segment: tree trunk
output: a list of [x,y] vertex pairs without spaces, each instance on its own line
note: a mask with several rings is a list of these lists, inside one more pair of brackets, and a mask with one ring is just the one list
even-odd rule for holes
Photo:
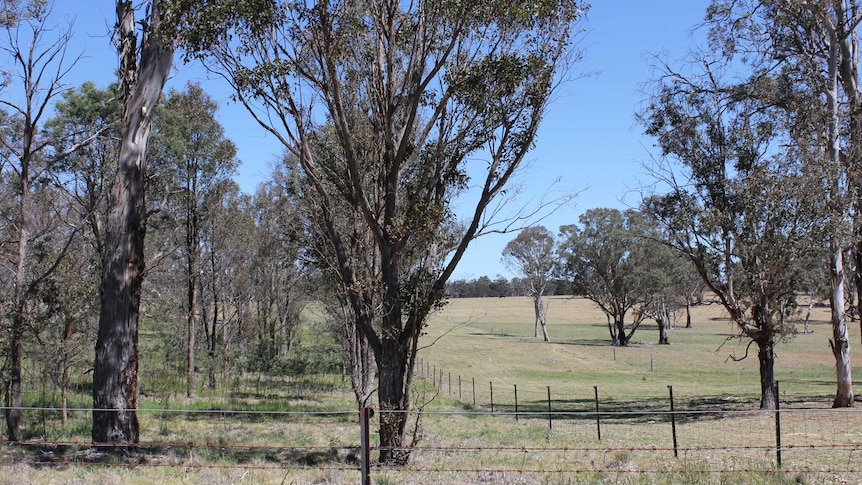
[[853,393],[851,372],[849,335],[844,307],[844,286],[845,282],[843,252],[838,241],[831,241],[830,248],[831,324],[834,338],[829,342],[836,362],[836,378],[837,388],[835,398],[833,402],[833,407],[848,407],[853,405]]
[[16,269],[14,287],[14,308],[11,320],[11,333],[8,341],[7,376],[5,400],[6,404],[5,414],[7,427],[7,436],[10,441],[20,441],[22,376],[22,357],[24,330],[27,323],[27,283],[30,232],[30,195],[31,185],[30,174],[31,148],[33,144],[36,127],[28,112],[25,118],[23,134],[23,150],[20,159],[20,172],[18,181],[20,185],[18,208],[19,225]]
[[[833,406],[849,405],[853,402],[852,389],[852,381],[848,380],[850,376],[849,343],[847,336],[847,325],[844,305],[845,301],[844,287],[845,281],[843,248],[840,239],[836,236],[831,236],[829,243],[830,259],[831,321],[834,340],[831,344],[836,361],[837,381],[837,390]],[[831,162],[837,167],[842,165],[840,105],[839,86],[840,40],[834,31],[829,37],[829,46],[828,69],[829,83],[825,92],[827,98],[829,118],[827,123],[828,137],[827,151]],[[827,194],[827,201],[831,218],[839,220],[845,218],[846,210],[839,196],[841,192],[840,183],[836,180],[831,181],[832,195]],[[855,93],[848,92],[852,97]]]
[[663,316],[656,319],[659,331],[659,336],[658,345],[668,345],[670,344],[669,340],[667,320]]
[[609,332],[610,337],[612,341],[612,346],[619,346],[619,340],[616,333],[616,325],[612,322],[610,314],[606,314],[607,324]]
[[[29,155],[25,154],[21,160],[19,213],[20,221],[17,262],[15,282],[15,308],[11,323],[12,327],[8,346],[8,374],[6,386],[6,413],[7,435],[9,441],[17,441],[21,439],[20,432],[22,413],[20,408],[22,403],[22,358],[24,331],[27,317],[26,303],[27,299],[25,287],[27,283],[27,263],[29,248],[30,190],[29,167]],[[28,128],[25,132],[25,151],[32,140],[32,131]]]
[[[365,405],[373,392],[376,376],[374,355],[363,332],[354,328],[356,320],[345,322],[348,327],[345,331],[345,344],[348,348],[349,363],[351,370],[351,382],[357,402],[361,405]],[[350,315],[345,315],[345,320],[351,319]]]
[[189,255],[189,271],[188,286],[187,290],[188,294],[187,335],[187,398],[194,398],[196,394],[194,368],[195,370],[195,334],[197,323],[197,279],[193,268],[194,263]]
[[691,302],[689,298],[686,301],[686,324],[685,328],[689,329],[692,328],[691,306]]
[[118,167],[110,198],[106,230],[105,258],[100,289],[100,314],[93,375],[93,413],[92,438],[94,442],[125,446],[139,442],[138,405],[138,328],[142,281],[145,264],[143,247],[146,225],[145,187],[147,146],[154,112],[173,61],[173,44],[157,35],[161,3],[157,0],[152,3],[148,31],[140,47],[140,66],[137,61],[134,9],[131,1],[117,1],[118,31],[120,38],[120,74],[125,96]]
[[776,394],[776,387],[774,375],[774,349],[772,343],[762,343],[758,342],[758,356],[760,371],[761,393],[761,404],[760,408],[766,410],[772,410],[776,409],[778,396]]
[[[536,330],[540,325],[542,330],[543,335],[543,339],[546,343],[550,341],[546,326],[545,316],[543,311],[542,304],[542,295],[537,293],[534,297],[534,309],[536,321]],[[536,331],[536,337],[538,337],[537,329]]]
[[72,329],[71,320],[67,317],[64,323],[64,330],[62,343],[61,380],[60,384],[61,388],[61,423],[64,427],[67,423],[67,411],[69,379],[70,359],[69,343],[72,333]]
[[631,335],[627,335],[625,329],[624,317],[618,319],[614,322],[616,329],[616,337],[617,345],[624,347],[628,346],[629,338],[630,340]]
[[[217,276],[217,269],[215,261],[215,250],[211,249],[209,261],[210,265],[211,279],[210,287],[212,294],[212,318],[202,315],[204,322],[207,339],[208,365],[208,388],[212,390],[216,388],[216,348],[218,335],[217,332],[217,325],[219,317],[219,295],[217,285],[218,280]],[[210,322],[211,326],[207,330],[206,322]],[[203,294],[203,289],[200,293]]]
[[11,336],[9,343],[9,355],[8,359],[9,373],[6,389],[6,411],[7,437],[9,441],[15,442],[21,439],[20,431],[22,414],[21,410],[22,362],[22,348],[24,317],[20,312],[16,312],[16,316],[13,318]]
[[406,409],[403,409],[404,386],[407,370],[407,354],[401,347],[396,339],[384,337],[381,343],[381,351],[377,358],[379,385],[378,389],[380,413],[380,427],[379,431],[380,445],[380,453],[379,460],[381,464],[404,465],[409,457],[409,451],[396,449],[405,445],[404,441],[407,418]]

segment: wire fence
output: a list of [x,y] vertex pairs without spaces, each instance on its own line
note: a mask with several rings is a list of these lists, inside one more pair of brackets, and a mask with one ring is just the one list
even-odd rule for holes
[[61,408],[51,407],[20,408],[27,418],[26,441],[0,442],[0,465],[14,475],[48,469],[130,469],[139,474],[174,468],[187,473],[258,473],[274,475],[277,483],[290,476],[288,482],[355,483],[376,476],[390,483],[526,483],[547,481],[588,482],[613,477],[637,477],[647,482],[667,478],[694,483],[749,481],[753,477],[862,484],[862,409],[785,408],[775,411],[701,405],[690,409],[675,403],[670,385],[666,399],[634,404],[602,401],[599,387],[593,388],[593,398],[560,399],[546,386],[541,391],[497,388],[497,396],[471,401],[477,393],[457,395],[435,371],[434,384],[461,404],[408,411],[408,421],[421,435],[415,445],[396,448],[411,454],[408,465],[398,468],[374,467],[373,457],[381,448],[376,432],[381,413],[394,412],[377,410],[363,422],[361,411],[340,409],[297,411],[258,409],[185,409],[170,407],[139,409],[143,440],[121,456],[103,451],[108,444],[87,440],[93,409],[85,407],[65,409],[69,421],[60,424]]

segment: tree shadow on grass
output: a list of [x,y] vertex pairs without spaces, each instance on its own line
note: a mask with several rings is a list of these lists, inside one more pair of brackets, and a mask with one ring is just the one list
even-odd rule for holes
[[[549,414],[548,399],[519,400],[517,410],[513,401],[494,403],[494,412],[510,414],[514,420],[516,413],[519,420],[534,419],[545,421],[572,421],[595,422],[597,414],[601,422],[612,423],[643,424],[672,421],[669,398],[660,397],[621,401],[611,400],[599,401],[599,409],[597,413],[594,399],[555,399],[552,396]],[[674,414],[677,423],[708,421],[717,421],[738,416],[742,413],[758,414],[763,413],[771,414],[771,411],[760,411],[759,395],[716,395],[685,399],[674,399]],[[465,405],[465,410],[475,410],[490,411],[490,403],[483,403],[478,406]],[[782,402],[782,406],[790,406],[792,402]],[[800,401],[811,402],[803,397]]]
[[[310,447],[256,446],[214,446],[194,444],[179,444],[110,449],[82,445],[18,444],[11,448],[14,462],[38,467],[79,465],[126,466],[130,467],[145,466],[177,466],[182,467],[211,466],[217,463],[223,463],[227,466],[235,465],[246,466],[252,464],[275,464],[285,467],[311,467],[331,465],[345,466],[358,466],[359,447],[350,446],[314,448]],[[7,462],[8,458],[1,461]]]
[[504,332],[484,331],[474,329],[468,334],[474,336],[492,337],[511,338],[527,338],[523,335],[516,335]]

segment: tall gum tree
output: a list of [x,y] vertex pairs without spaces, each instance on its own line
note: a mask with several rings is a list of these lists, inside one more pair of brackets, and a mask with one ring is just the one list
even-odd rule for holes
[[[136,23],[134,2],[121,0],[116,3],[120,85],[124,99],[118,165],[108,202],[103,270],[100,288],[100,311],[93,377],[93,391],[94,407],[92,429],[93,443],[121,447],[139,442],[138,405],[138,330],[142,283],[144,275],[144,240],[146,229],[145,183],[147,171],[147,149],[155,110],[174,59],[175,38],[173,27],[183,12],[183,8],[165,0],[154,0],[148,4],[148,17]],[[163,22],[166,13],[168,22]]]
[[621,212],[615,209],[597,208],[588,210],[579,217],[579,225],[562,225],[559,252],[563,273],[572,283],[575,292],[583,295],[597,305],[608,318],[608,328],[612,345],[627,346],[641,323],[648,317],[666,319],[665,315],[655,310],[662,308],[662,300],[668,289],[663,287],[667,270],[673,267],[673,259],[661,260],[668,256],[655,248],[659,243],[647,237],[644,216],[634,209]]
[[[552,0],[524,3],[505,1],[355,1],[281,2],[248,0],[215,2],[199,5],[185,35],[188,51],[206,53],[209,66],[234,86],[237,98],[265,128],[295,156],[321,208],[319,220],[334,258],[327,262],[357,324],[374,354],[377,367],[382,463],[405,463],[410,453],[403,450],[412,377],[419,336],[428,316],[441,303],[446,282],[474,238],[490,229],[488,206],[499,199],[533,143],[550,97],[570,62],[579,56],[571,44],[588,7],[574,0]],[[352,208],[369,243],[364,262],[352,259],[334,213],[342,200]],[[450,201],[472,184],[478,201],[457,234],[442,228],[454,227]],[[376,264],[372,281],[357,281],[357,265]],[[481,173],[468,175],[467,164],[469,159],[481,158]],[[363,291],[373,292],[375,306],[369,307]],[[330,129],[336,143],[321,143]]]
[[[15,207],[10,225],[14,233],[7,238],[14,242],[14,249],[3,249],[2,254],[14,255],[3,265],[11,269],[8,279],[11,290],[3,306],[3,319],[8,322],[8,333],[1,338],[5,353],[3,371],[4,409],[8,440],[13,441],[21,440],[22,363],[25,339],[31,324],[31,304],[41,285],[57,268],[70,247],[78,230],[78,223],[71,223],[72,231],[64,234],[59,227],[41,227],[36,216],[39,209],[34,204],[35,198],[51,184],[58,171],[58,161],[90,141],[92,137],[76,140],[66,134],[57,134],[42,128],[52,103],[68,88],[64,79],[78,59],[67,57],[67,46],[71,36],[71,28],[61,29],[55,39],[51,40],[53,26],[49,24],[50,10],[44,1],[5,3],[2,8],[3,19],[0,23],[0,52],[4,60],[4,84],[0,84],[0,118],[3,122],[0,137],[0,167],[3,177],[8,177],[14,192]],[[35,255],[32,248],[46,243],[52,238],[63,242],[53,257]],[[41,212],[48,212],[48,207],[42,205]]]
[[533,299],[535,322],[534,336],[538,337],[539,328],[541,327],[544,342],[550,341],[546,325],[545,313],[542,300],[548,285],[557,270],[556,249],[556,241],[548,229],[543,226],[534,226],[521,231],[518,236],[507,244],[502,252],[503,260],[506,265],[520,273]]
[[[853,404],[850,346],[845,309],[846,281],[845,254],[850,248],[855,267],[851,274],[856,286],[856,313],[862,308],[862,231],[860,216],[862,212],[862,93],[859,86],[858,28],[862,18],[862,4],[855,0],[806,1],[746,0],[734,2],[714,2],[708,9],[706,19],[714,49],[729,59],[745,58],[748,65],[763,71],[793,73],[797,83],[814,95],[809,103],[791,103],[784,106],[788,116],[797,120],[794,130],[794,144],[808,144],[808,163],[821,167],[822,193],[832,221],[828,237],[828,256],[831,316],[833,334],[830,343],[836,362],[837,387],[833,407],[847,407]],[[845,224],[846,220],[853,220],[852,228]],[[822,130],[817,134],[811,135],[812,129]]]
[[187,397],[195,398],[195,338],[198,333],[202,283],[200,279],[205,262],[202,258],[202,237],[204,221],[209,216],[204,198],[233,173],[237,164],[235,145],[225,137],[223,128],[216,119],[217,104],[198,84],[189,83],[184,91],[171,91],[159,107],[154,123],[156,130],[150,152],[152,163],[165,192],[165,207],[161,207],[182,239],[175,242],[185,262],[186,361]]
[[662,156],[651,169],[666,193],[645,200],[643,209],[664,227],[668,242],[690,260],[707,286],[724,306],[743,338],[748,340],[745,355],[756,344],[761,386],[761,409],[775,409],[777,402],[774,369],[776,345],[793,333],[787,310],[793,307],[802,276],[801,266],[795,263],[817,255],[825,224],[823,204],[810,194],[820,189],[820,180],[808,171],[811,167],[792,150],[772,150],[771,145],[783,134],[776,108],[746,94],[758,91],[779,92],[769,76],[758,76],[741,86],[721,84],[721,71],[716,64],[701,62],[705,69],[687,77],[668,70],[656,83],[656,91],[648,107],[640,116],[646,133],[655,137]]

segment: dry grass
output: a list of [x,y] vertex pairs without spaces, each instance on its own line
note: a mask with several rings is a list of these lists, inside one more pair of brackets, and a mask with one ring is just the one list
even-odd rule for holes
[[[828,472],[856,468],[862,440],[862,412],[829,410],[835,370],[826,340],[830,333],[827,309],[817,308],[812,334],[799,335],[778,347],[777,377],[781,384],[783,409],[815,408],[819,410],[782,412],[783,472],[776,470],[774,413],[758,413],[759,385],[755,355],[737,363],[727,357],[745,353],[745,342],[730,338],[736,333],[716,304],[695,308],[693,329],[673,329],[670,346],[658,346],[655,325],[643,324],[630,348],[610,348],[605,317],[584,299],[550,298],[548,320],[552,343],[533,338],[532,308],[528,298],[454,300],[432,319],[422,340],[423,370],[443,371],[443,386],[434,400],[429,375],[414,395],[418,403],[428,403],[421,421],[422,438],[407,470],[374,470],[375,484],[509,483],[514,484],[611,483],[860,483],[862,473]],[[5,466],[0,483],[274,483],[317,484],[358,483],[355,451],[359,430],[355,416],[174,414],[152,410],[161,407],[201,407],[198,402],[149,402],[150,411],[142,413],[142,440],[149,442],[204,445],[200,447],[152,447],[142,455],[116,458],[80,459],[78,465],[48,465],[60,449],[0,449],[0,461],[30,462]],[[286,383],[271,382],[264,392],[221,403],[226,407],[266,410],[315,410],[354,409],[349,391],[297,392]],[[677,411],[699,411],[677,417],[679,457],[674,459],[667,386],[672,384]],[[603,411],[637,411],[645,414],[602,417],[599,441],[594,414],[594,386],[598,389]],[[514,415],[490,415],[490,381],[495,388],[495,410],[514,411],[514,385],[518,386],[519,410],[533,413],[516,420]],[[57,430],[56,436],[86,438],[87,422],[69,425],[79,431]],[[549,429],[546,411],[548,386],[556,414]],[[66,459],[87,454],[84,446],[76,454],[66,449]],[[825,448],[836,442],[850,447]],[[471,391],[476,381],[476,406]]]

